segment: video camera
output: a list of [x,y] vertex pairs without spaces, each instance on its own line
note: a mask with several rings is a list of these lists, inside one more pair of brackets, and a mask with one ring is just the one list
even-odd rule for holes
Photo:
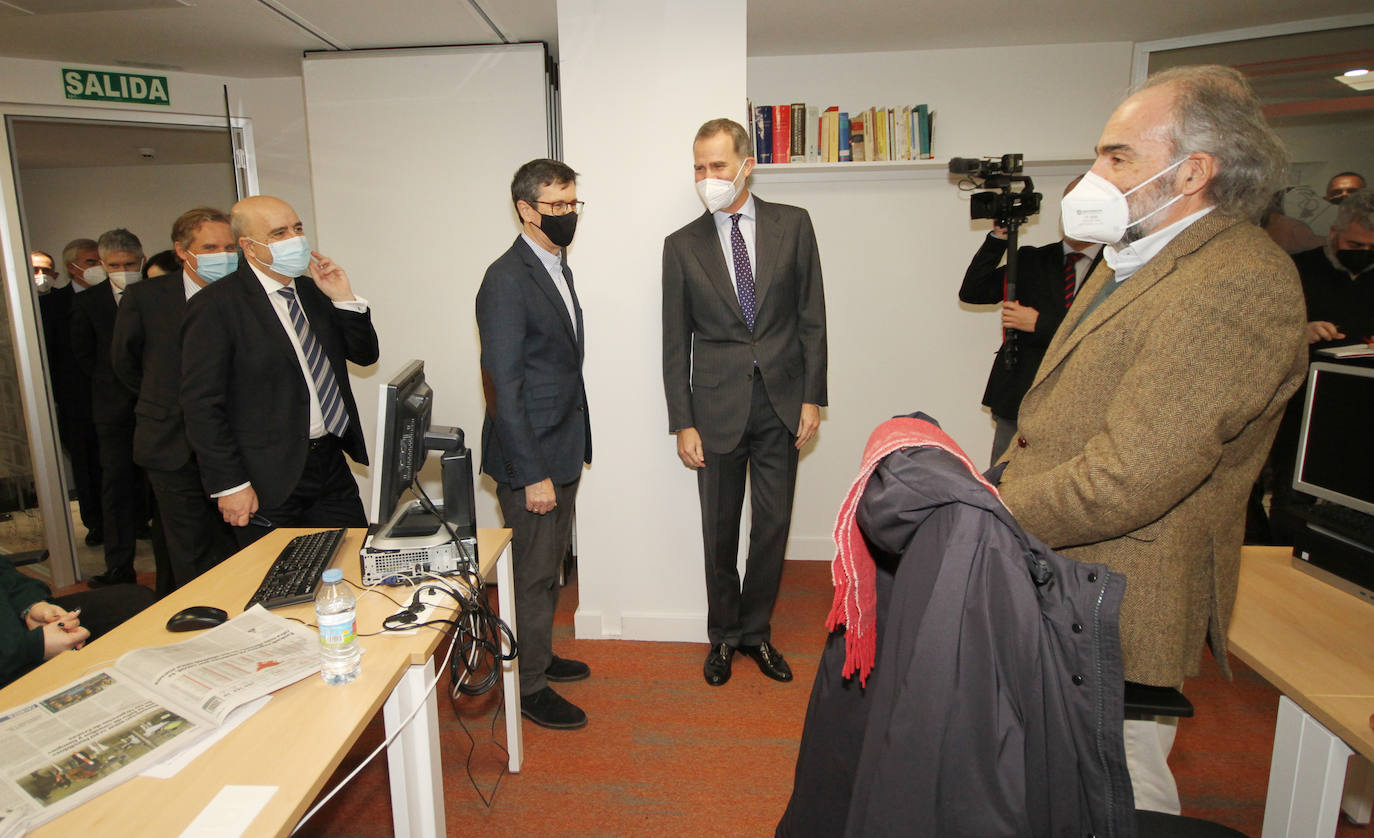
[[[967,176],[960,183],[970,183],[969,190],[977,190],[970,197],[970,217],[974,219],[992,219],[998,226],[1009,227],[1017,226],[1040,211],[1042,194],[1035,192],[1031,178],[1020,174],[1023,170],[1023,154],[1007,154],[1000,157],[970,158],[952,158],[948,165],[948,172]],[[1013,190],[1013,184],[1023,184],[1020,190]]]

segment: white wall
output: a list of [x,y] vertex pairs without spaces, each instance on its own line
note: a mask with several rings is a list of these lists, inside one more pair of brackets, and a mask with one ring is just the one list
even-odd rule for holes
[[742,117],[745,100],[745,0],[558,0],[565,161],[580,173],[579,196],[589,203],[569,255],[584,313],[588,347],[585,367],[595,460],[583,479],[578,500],[579,580],[578,637],[705,641],[705,603],[699,511],[695,478],[676,458],[675,438],[668,433],[661,369],[661,258],[663,237],[704,212],[693,189],[691,141],[701,122],[722,115]]
[[234,177],[227,160],[222,164],[124,166],[54,169],[29,169],[20,171],[28,238],[34,248],[47,251],[60,263],[62,246],[75,237],[97,238],[102,232],[124,226],[140,238],[147,256],[171,248],[170,232],[173,221],[184,210],[203,205],[226,208],[235,200]]
[[[867,436],[884,418],[917,410],[933,415],[978,464],[988,461],[993,425],[980,399],[1000,336],[997,306],[962,306],[956,296],[964,271],[990,225],[969,220],[967,197],[941,169],[925,169],[885,175],[840,170],[813,174],[759,172],[752,185],[759,196],[808,208],[816,230],[826,284],[830,361],[828,406],[817,443],[801,460],[788,558],[833,559],[832,532],[836,511],[855,474]],[[936,111],[934,154],[939,158],[1024,152],[1028,160],[1082,158],[1082,163],[1027,167],[1045,201],[1042,213],[1022,229],[1022,244],[1043,244],[1058,239],[1058,198],[1070,178],[1086,168],[1103,124],[1128,86],[1132,51],[1129,42],[1064,46],[756,58],[749,60],[749,96],[755,104],[805,103],[857,110],[867,106],[927,103]]]

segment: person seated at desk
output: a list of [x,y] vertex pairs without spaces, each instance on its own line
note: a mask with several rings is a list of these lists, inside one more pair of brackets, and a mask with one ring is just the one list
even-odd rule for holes
[[48,586],[38,580],[20,573],[7,558],[0,561],[0,596],[4,597],[0,610],[0,687],[6,686],[42,663],[65,651],[80,648],[87,642],[104,634],[154,602],[157,597],[150,589],[134,584],[120,584],[54,598]]

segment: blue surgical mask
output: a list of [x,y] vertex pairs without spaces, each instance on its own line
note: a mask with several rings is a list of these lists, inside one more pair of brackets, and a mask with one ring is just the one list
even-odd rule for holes
[[250,239],[254,243],[267,247],[272,254],[272,262],[268,266],[275,272],[284,276],[293,277],[305,275],[311,258],[310,246],[306,237],[301,235],[267,244]]
[[191,267],[199,277],[207,282],[213,282],[235,271],[238,265],[238,253],[234,251],[197,254],[193,254],[195,264]]

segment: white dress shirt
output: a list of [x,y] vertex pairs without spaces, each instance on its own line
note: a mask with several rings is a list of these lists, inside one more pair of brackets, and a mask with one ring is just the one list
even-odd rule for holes
[[194,294],[201,290],[203,286],[196,283],[185,269],[183,269],[183,285],[185,298],[188,302]]
[[[755,280],[755,286],[757,291],[757,267],[755,241],[756,237],[756,211],[754,198],[751,192],[746,201],[738,211],[739,217],[739,228],[747,250],[751,274]],[[731,236],[732,223],[731,218],[732,213],[723,210],[712,213],[717,230],[725,262],[738,296],[739,288],[735,270],[735,266]]]
[[1109,245],[1104,250],[1104,259],[1115,274],[1114,279],[1118,284],[1126,280],[1158,254],[1182,231],[1214,209],[1209,206],[1138,240],[1120,251]]
[[577,324],[572,294],[563,273],[561,253],[552,253],[536,242],[522,231],[521,236],[542,263],[564,302],[575,337],[577,336]]

